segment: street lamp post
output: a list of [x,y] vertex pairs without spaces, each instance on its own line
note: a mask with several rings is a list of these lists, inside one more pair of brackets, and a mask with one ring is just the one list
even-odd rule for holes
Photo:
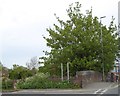
[[101,42],[100,40],[101,45],[101,49],[102,53],[101,57],[102,69],[102,81],[106,80],[105,79],[105,72],[103,71],[105,71],[104,67],[103,56],[103,44],[102,31],[102,22],[101,24],[102,21],[101,20],[107,16],[102,16],[104,17],[100,17],[100,21],[101,33]]

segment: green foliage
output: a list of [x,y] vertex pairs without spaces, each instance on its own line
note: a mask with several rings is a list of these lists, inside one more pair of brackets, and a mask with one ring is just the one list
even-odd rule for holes
[[9,74],[9,69],[6,67],[2,66],[2,77],[4,77],[8,78]]
[[78,88],[80,87],[74,84],[66,82],[68,81],[60,82],[56,82],[49,80],[48,76],[49,78],[49,74],[45,74],[41,73],[43,74],[38,74],[32,77],[27,78],[25,81],[22,81],[17,84],[17,87],[21,89],[41,89],[56,88],[62,88],[60,89],[69,88]]
[[118,39],[118,54],[117,55],[119,59],[120,57],[120,36]]
[[26,81],[22,81],[18,83],[18,88],[29,89],[30,88],[34,89],[38,89],[40,86],[42,89],[43,86],[42,85],[45,81],[45,80],[48,76],[48,74],[39,73],[33,76],[34,77],[29,77],[24,80]]
[[53,75],[60,76],[60,68],[58,67],[61,67],[57,64],[45,64],[45,66],[41,67],[39,67],[39,72],[41,72],[45,73],[49,72],[49,73],[52,77]]
[[[102,70],[103,66],[101,62],[103,62],[105,66],[105,73],[106,73],[112,69],[118,48],[117,40],[116,37],[117,37],[116,32],[116,27],[114,24],[114,17],[110,23],[110,25],[108,28],[107,26],[102,24],[96,16],[94,18],[92,15],[92,8],[90,11],[88,10],[85,15],[81,13],[80,7],[81,9],[81,4],[78,3],[80,2],[75,2],[76,6],[74,7],[72,3],[67,11],[69,19],[70,20],[64,21],[59,19],[60,18],[56,16],[57,21],[58,19],[59,24],[59,25],[54,24],[54,28],[48,28],[47,30],[49,33],[49,37],[44,37],[44,38],[47,42],[47,47],[48,45],[51,49],[51,51],[49,52],[45,52],[45,55],[48,57],[43,57],[39,59],[44,59],[44,62],[45,66],[52,66],[53,64],[57,64],[56,69],[59,70],[60,70],[60,64],[63,63],[65,67],[67,63],[70,63],[70,71],[71,75],[75,75],[76,71],[87,70],[95,70],[102,72]],[[102,32],[102,44],[101,43],[101,30]],[[103,56],[102,53],[102,48],[103,50]],[[103,44],[103,47],[101,46]]]
[[22,66],[17,65],[13,65],[13,69],[10,70],[9,74],[9,78],[14,80],[17,79],[25,79],[27,77],[32,76],[32,71],[31,71],[28,69]]
[[2,89],[13,89],[13,80],[7,78],[3,78],[2,81]]
[[72,82],[64,81],[60,81],[62,82],[57,82],[56,85],[55,89],[56,88],[65,89],[74,88],[72,89],[76,88],[80,88],[79,85],[71,83]]
[[2,67],[3,67],[2,63],[0,61],[0,71],[2,71]]

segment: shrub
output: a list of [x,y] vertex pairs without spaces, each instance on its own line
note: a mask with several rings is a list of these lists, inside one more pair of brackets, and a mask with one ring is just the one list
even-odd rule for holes
[[35,76],[28,78],[24,81],[20,81],[17,85],[18,88],[23,89],[42,89],[57,88],[63,89],[70,88],[78,88],[80,87],[70,82],[64,81],[63,82],[59,81],[60,82],[51,81],[47,78],[49,78],[49,75],[47,74],[39,73],[41,74],[36,74]]
[[13,89],[13,80],[6,78],[7,79],[2,79],[2,89]]
[[63,89],[74,88],[72,89],[76,88],[79,88],[79,86],[72,83],[73,82],[64,81],[62,82],[58,82],[57,84],[57,88]]

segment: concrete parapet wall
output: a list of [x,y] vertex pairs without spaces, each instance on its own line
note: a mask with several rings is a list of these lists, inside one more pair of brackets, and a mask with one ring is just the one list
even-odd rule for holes
[[90,71],[92,70],[88,71],[80,71],[76,72],[76,76],[73,80],[74,83],[78,84],[82,87],[84,87],[88,84],[93,82],[97,82],[102,80],[102,74],[98,72],[94,71]]

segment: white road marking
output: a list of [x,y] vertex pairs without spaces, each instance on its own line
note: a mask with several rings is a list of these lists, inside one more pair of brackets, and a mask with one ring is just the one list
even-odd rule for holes
[[120,84],[116,85],[117,86],[111,87],[115,84],[111,84],[111,85],[104,89],[99,89],[93,93],[96,94],[103,94],[110,89],[115,88],[119,86],[120,86]]
[[103,94],[109,89],[98,89],[98,90],[93,93],[95,94]]
[[102,90],[103,89],[98,89],[98,90],[93,93],[96,94]]
[[104,89],[100,94],[104,94],[108,89]]
[[114,88],[119,87],[120,85],[120,84],[117,85],[112,88]]

